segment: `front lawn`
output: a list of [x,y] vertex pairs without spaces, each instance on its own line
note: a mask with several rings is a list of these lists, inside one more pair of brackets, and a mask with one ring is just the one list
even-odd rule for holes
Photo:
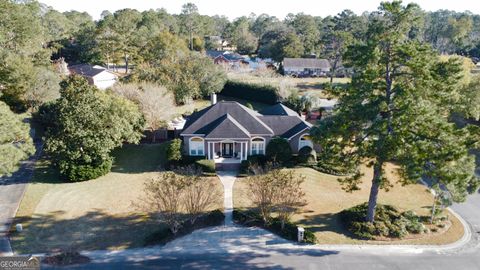
[[[75,183],[65,183],[58,180],[58,176],[45,160],[39,161],[32,182],[28,186],[16,217],[16,222],[21,222],[24,227],[24,231],[20,233],[12,232],[11,241],[14,251],[18,253],[28,253],[51,252],[68,249],[81,250],[120,249],[143,246],[146,236],[164,226],[160,222],[139,211],[134,205],[143,193],[144,182],[156,175],[155,171],[165,163],[165,144],[153,144],[151,145],[127,145],[120,149],[114,151],[115,161],[112,172],[100,178],[88,181]],[[221,196],[211,210],[221,208],[223,200]],[[220,181],[215,176],[210,179],[215,182],[217,188],[222,191]]]
[[[369,241],[356,239],[343,227],[338,213],[343,210],[367,201],[370,188],[370,180],[365,180],[361,186],[361,190],[351,193],[345,192],[337,181],[338,177],[321,173],[309,168],[295,169],[297,173],[304,175],[306,179],[302,187],[306,194],[307,205],[303,207],[300,212],[293,217],[293,221],[298,223],[314,232],[319,244],[359,244],[363,243],[370,244],[442,244],[451,243],[461,238],[463,234],[463,227],[458,219],[449,214],[452,224],[449,230],[442,234],[434,234],[412,239],[405,239],[394,241]],[[404,186],[397,184],[388,192],[379,191],[379,203],[394,205],[403,211],[412,210],[419,215],[428,215],[433,201],[433,197],[425,186],[419,184]],[[246,189],[246,185],[242,178],[234,185],[234,208],[247,208],[252,206]],[[364,168],[364,179],[371,179],[372,173],[370,169]],[[390,179],[396,177],[392,172],[393,166],[387,168]]]

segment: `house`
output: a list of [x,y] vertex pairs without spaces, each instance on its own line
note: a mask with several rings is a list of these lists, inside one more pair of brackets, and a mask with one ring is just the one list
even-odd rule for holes
[[329,61],[325,59],[305,58],[284,58],[283,65],[284,75],[299,76],[326,76],[330,71],[331,67]]
[[188,117],[183,130],[180,134],[184,143],[184,154],[192,156],[204,156],[208,159],[219,161],[229,160],[230,163],[240,162],[247,159],[249,155],[265,155],[266,147],[271,139],[277,136],[287,139],[294,154],[305,146],[314,147],[308,133],[312,125],[301,118],[297,113],[280,103],[258,112],[248,108],[235,101],[220,101],[202,110],[192,114]]
[[228,51],[217,51],[209,50],[205,53],[211,58],[212,58],[215,64],[226,65],[229,67],[234,68],[239,68],[242,64],[246,64],[246,62],[244,62],[244,58],[240,55],[239,54]]
[[68,68],[71,74],[77,74],[87,79],[88,83],[96,86],[100,89],[105,89],[111,87],[118,80],[117,75],[109,71],[103,67],[96,65],[92,66],[87,64],[80,64],[76,65],[70,66]]
[[269,68],[273,68],[272,69],[276,68],[273,60],[269,58],[265,58],[265,59],[257,57],[253,58],[246,56],[243,61],[244,62],[246,63],[246,68],[248,68],[250,70],[261,70]]

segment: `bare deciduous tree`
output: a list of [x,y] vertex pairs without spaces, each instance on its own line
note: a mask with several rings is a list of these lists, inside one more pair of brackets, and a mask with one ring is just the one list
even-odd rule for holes
[[184,173],[186,172],[185,180],[186,184],[186,188],[184,194],[184,203],[186,212],[190,215],[190,220],[191,224],[194,224],[197,218],[209,208],[215,201],[219,197],[219,193],[215,186],[213,182],[209,181],[207,178],[201,177],[201,171],[195,169],[191,167],[183,168]]
[[160,128],[166,126],[168,121],[174,118],[176,114],[174,99],[173,95],[165,87],[152,83],[144,83],[132,84],[120,84],[113,87],[113,92],[122,96],[138,104],[145,118],[147,127],[152,133],[152,140],[154,143],[156,139],[155,132]]
[[276,211],[281,222],[281,229],[283,230],[286,222],[290,220],[291,216],[298,210],[298,208],[305,204],[306,202],[304,198],[305,194],[300,185],[305,181],[305,177],[302,175],[296,176],[293,171],[277,170],[273,170],[271,173],[273,178],[277,180],[277,193]]
[[250,177],[247,183],[251,198],[253,202],[258,208],[261,216],[265,224],[270,223],[272,212],[277,212],[278,216],[282,223],[282,231],[284,228],[285,224],[300,206],[306,203],[304,199],[305,194],[300,186],[304,182],[305,176],[296,176],[292,171],[282,170],[278,168],[272,168],[271,166],[267,165],[267,167],[255,167],[250,169],[256,174]]
[[184,193],[186,186],[185,180],[183,176],[178,175],[173,172],[166,172],[157,177],[145,183],[145,187],[144,189],[145,193],[142,199],[143,203],[141,207],[150,212],[158,212],[163,222],[165,222],[169,227],[173,234],[176,234],[181,227],[182,222],[181,209],[184,198]]
[[250,170],[255,174],[249,178],[247,182],[248,188],[250,193],[252,202],[258,207],[261,216],[264,222],[264,224],[268,224],[271,218],[271,214],[274,210],[277,193],[276,189],[275,180],[268,172],[272,167],[274,165],[268,164],[265,166],[251,166]]

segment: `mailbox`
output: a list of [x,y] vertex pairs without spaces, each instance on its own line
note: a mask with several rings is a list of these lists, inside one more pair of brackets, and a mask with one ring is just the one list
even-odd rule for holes
[[304,231],[305,231],[303,227],[297,227],[298,231],[298,242],[303,242],[304,238]]

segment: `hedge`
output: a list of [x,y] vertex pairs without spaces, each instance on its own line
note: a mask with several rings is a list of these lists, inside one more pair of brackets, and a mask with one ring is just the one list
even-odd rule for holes
[[254,84],[228,80],[223,89],[220,93],[221,95],[259,102],[273,105],[281,101],[282,99],[277,88],[269,85]]
[[112,165],[112,159],[110,158],[97,165],[87,164],[82,164],[78,165],[76,164],[72,164],[72,162],[62,161],[58,163],[61,176],[66,179],[73,182],[83,181],[97,178],[101,176],[105,175],[110,172]]
[[213,160],[201,159],[202,160],[197,160],[195,163],[197,167],[201,169],[204,175],[209,176],[216,176],[215,163]]
[[302,164],[313,165],[315,165],[317,161],[317,158],[316,151],[311,148],[312,147],[306,146],[299,150],[298,157],[298,162]]

